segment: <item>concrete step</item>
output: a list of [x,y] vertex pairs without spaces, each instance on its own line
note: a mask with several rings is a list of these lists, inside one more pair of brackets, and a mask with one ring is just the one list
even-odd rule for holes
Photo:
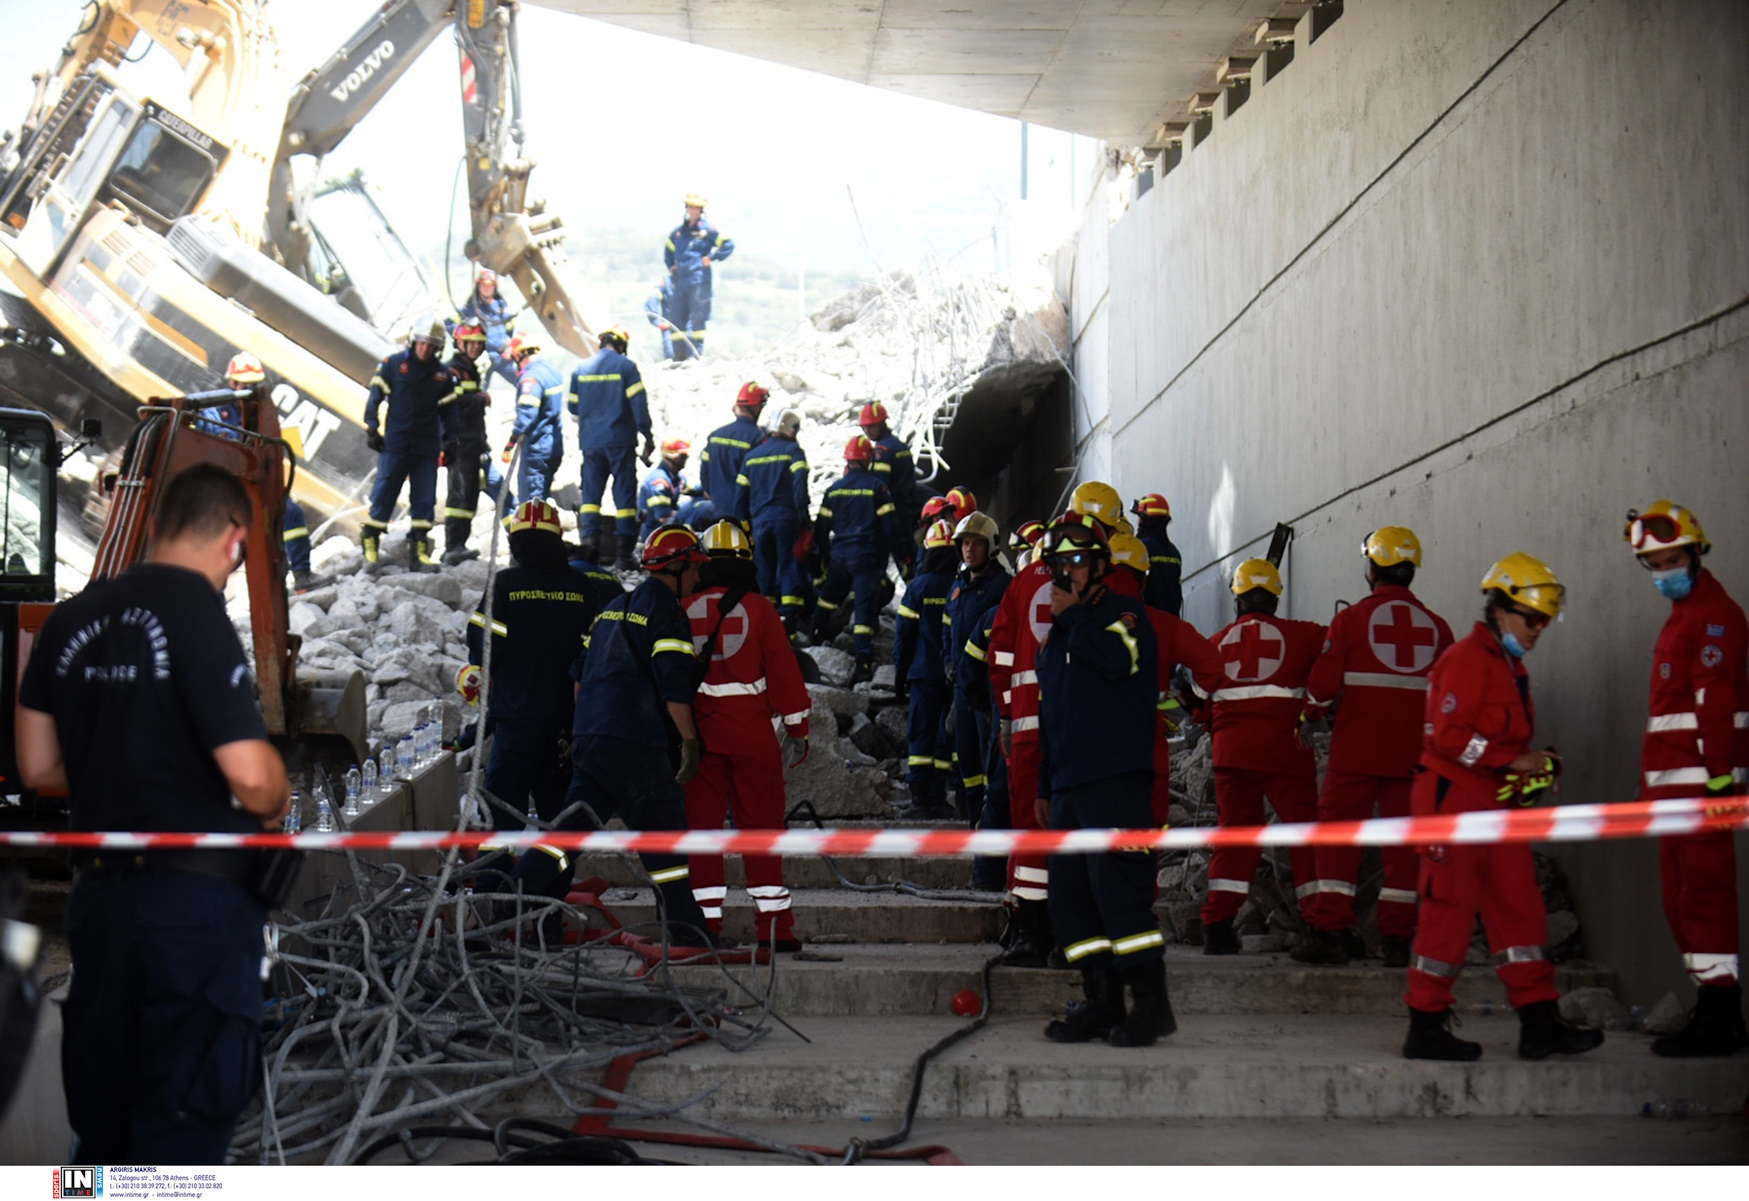
[[[809,954],[832,954],[839,962],[820,962],[779,955],[771,997],[773,1011],[786,1017],[948,1015],[957,992],[980,987],[982,963],[998,949],[992,945],[897,946],[848,944],[812,946]],[[1405,971],[1384,968],[1376,962],[1337,968],[1307,968],[1280,954],[1209,958],[1195,948],[1168,948],[1169,987],[1175,1011],[1181,1014],[1298,1014],[1404,1016]],[[991,973],[992,1009],[995,1014],[1044,1018],[1082,995],[1079,972],[998,967]],[[1492,970],[1470,969],[1459,977],[1456,993],[1460,1014],[1507,1011],[1505,992]],[[1563,993],[1581,987],[1615,988],[1618,978],[1613,970],[1558,967],[1557,986]],[[722,984],[716,967],[680,967],[675,978],[690,987],[711,988]],[[731,968],[756,995],[764,995],[769,976],[764,968]]]
[[[1000,899],[991,893],[987,901],[966,899],[934,900],[890,892],[861,892],[842,889],[791,889],[797,936],[807,942],[890,943],[994,943],[1005,920]],[[649,889],[614,888],[603,899],[622,924],[631,927],[653,927],[656,919],[655,899]],[[724,911],[726,932],[749,941],[754,933],[754,906],[744,892],[731,888]]]
[[[1685,1100],[1693,1112],[1740,1114],[1749,1085],[1749,1058],[1666,1061],[1649,1052],[1650,1035],[1612,1033],[1602,1048],[1580,1056],[1529,1064],[1515,1058],[1518,1024],[1511,1015],[1467,1018],[1460,1034],[1484,1044],[1484,1058],[1469,1064],[1406,1061],[1400,1054],[1406,1018],[1187,1014],[1177,1034],[1148,1049],[1113,1048],[1102,1043],[1063,1046],[1044,1039],[1039,1018],[999,1018],[941,1055],[926,1071],[918,1116],[937,1119],[1372,1118],[1634,1115],[1645,1105]],[[794,1021],[808,1043],[780,1028],[750,1050],[734,1053],[708,1042],[643,1062],[633,1072],[626,1092],[642,1103],[669,1105],[702,1097],[688,1113],[730,1123],[780,1117],[891,1119],[903,1114],[915,1056],[966,1020],[954,1017],[820,1017]]]
[[[860,885],[905,881],[924,889],[961,890],[970,888],[971,861],[944,857],[866,858],[839,858],[834,861],[845,879]],[[602,877],[615,887],[639,887],[643,880],[634,864],[624,856],[593,853],[577,857],[575,879]],[[784,880],[791,889],[830,889],[843,886],[831,866],[820,855],[785,856],[783,860]],[[745,874],[740,856],[734,854],[725,858],[726,883],[737,889],[745,887]]]

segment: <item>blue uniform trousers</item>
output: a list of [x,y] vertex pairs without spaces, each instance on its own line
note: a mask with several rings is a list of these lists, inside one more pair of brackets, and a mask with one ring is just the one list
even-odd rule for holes
[[307,572],[311,570],[311,547],[307,516],[302,505],[288,496],[285,506],[283,528],[284,546],[290,568],[295,572]]
[[872,658],[884,561],[872,558],[860,562],[845,563],[836,558],[831,560],[826,582],[820,590],[818,601],[820,616],[824,617],[837,609],[851,592],[855,594],[852,629],[854,652],[857,658]]
[[531,445],[524,450],[519,462],[516,487],[517,495],[524,501],[549,498],[557,471],[562,459],[562,450],[556,446]]
[[945,732],[945,720],[950,700],[948,686],[944,680],[919,679],[911,681],[907,729],[908,757],[907,783],[914,803],[936,805],[945,804],[949,773],[952,769],[951,744]]
[[193,872],[149,871],[117,876],[80,875],[67,906],[66,930],[75,972],[63,1012],[62,1069],[69,1120],[77,1138],[76,1159],[86,1163],[223,1164],[239,1114],[260,1088],[264,909],[241,885]]
[[490,758],[485,774],[485,788],[511,811],[493,806],[491,816],[493,829],[520,829],[532,793],[538,817],[549,822],[559,813],[570,782],[570,765],[559,753],[559,738],[570,733],[571,715],[565,714],[549,719],[513,718],[494,723]]
[[629,446],[585,451],[581,475],[581,506],[578,531],[585,541],[597,535],[603,510],[601,502],[606,491],[608,478],[612,476],[612,493],[616,535],[634,538],[639,530],[635,503],[638,481],[635,472],[635,447]]
[[[631,830],[686,830],[685,790],[676,780],[667,749],[610,737],[586,736],[573,744],[573,773],[562,807],[583,802],[603,824],[618,815]],[[706,931],[706,919],[691,891],[688,855],[641,854],[642,865],[657,885],[661,910],[670,929],[670,940],[682,945],[701,945],[697,931]],[[526,894],[564,898],[573,876],[570,862],[538,847],[523,853],[512,875]],[[566,818],[554,828],[569,830],[597,829],[587,814],[577,813]]]
[[[1159,962],[1165,955],[1158,922],[1153,910],[1156,870],[1151,852],[1054,855],[1048,857],[1050,914],[1058,942],[1074,967],[1113,965],[1120,973]],[[1147,829],[1154,825],[1150,803],[1154,773],[1139,770],[1055,791],[1050,802],[1050,829],[1057,830],[1082,828]],[[1080,753],[1097,753],[1097,748],[1081,748]]]
[[706,328],[711,312],[711,281],[708,275],[701,273],[698,278],[691,281],[675,278],[669,321],[675,328],[671,335],[674,360],[679,361],[702,355]]
[[[973,827],[980,830],[1012,828],[1008,764],[1001,752],[994,721],[985,720],[988,731],[985,746],[985,783],[982,810],[974,815]],[[973,887],[980,890],[1000,893],[1008,890],[1008,860],[1004,857],[981,856],[973,858]]]
[[771,600],[786,615],[795,612],[802,604],[803,569],[794,556],[794,546],[800,530],[800,517],[793,513],[758,518],[753,521],[754,556],[760,592]]
[[718,520],[718,508],[708,496],[695,499],[690,514],[682,519],[694,530],[701,533]]
[[990,738],[990,722],[987,713],[980,713],[973,708],[965,691],[957,687],[953,691],[952,708],[954,726],[953,741],[953,757],[959,788],[959,814],[975,827],[980,822],[984,811],[987,779],[986,768],[986,751]]
[[429,530],[434,523],[438,466],[438,455],[386,450],[379,455],[377,475],[369,509],[370,524],[386,528],[404,484],[408,485],[410,514],[414,531]]

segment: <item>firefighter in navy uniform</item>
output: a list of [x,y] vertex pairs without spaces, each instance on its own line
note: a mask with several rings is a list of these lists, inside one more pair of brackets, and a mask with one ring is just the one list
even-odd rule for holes
[[[949,591],[943,628],[944,642],[943,654],[952,686],[953,756],[959,781],[959,800],[966,818],[976,825],[984,824],[987,775],[986,752],[993,734],[993,711],[988,690],[987,653],[967,649],[975,632],[989,625],[1011,578],[995,557],[998,533],[996,521],[976,510],[963,516],[953,531],[963,564]],[[1008,816],[1004,813],[999,820],[987,824],[1001,829]],[[968,656],[975,658],[976,667],[968,663]]]
[[690,443],[682,439],[672,439],[662,443],[660,461],[644,477],[639,486],[636,503],[639,526],[638,539],[644,542],[657,527],[675,521],[689,523],[693,504],[684,471],[690,452]]
[[[695,648],[682,600],[696,590],[699,568],[708,561],[696,534],[683,526],[660,528],[643,550],[640,563],[648,575],[634,590],[613,601],[597,616],[573,673],[578,682],[572,730],[572,779],[562,807],[587,806],[563,820],[558,829],[587,829],[618,816],[633,830],[686,830],[685,786],[699,773],[703,750],[691,709],[699,681]],[[671,942],[684,946],[711,946],[704,916],[692,894],[685,855],[644,853],[640,859],[658,891],[660,910]],[[560,849],[540,844],[522,854],[512,876],[526,893],[563,898],[573,875],[569,856]]]
[[[404,483],[408,485],[410,514],[409,565],[413,571],[436,571],[439,562],[432,555],[431,531],[435,520],[436,480],[442,446],[453,437],[454,415],[445,401],[454,391],[456,381],[452,372],[438,360],[448,336],[444,324],[435,318],[415,329],[408,348],[380,362],[371,383],[365,410],[366,444],[380,455],[367,519],[362,523],[361,543],[367,565],[378,563],[381,536],[385,532]],[[379,409],[386,405],[383,432],[379,433]]]
[[898,606],[894,645],[895,677],[899,696],[908,698],[908,751],[907,780],[911,804],[897,815],[901,821],[942,820],[952,815],[947,800],[947,787],[952,768],[952,743],[946,733],[946,718],[951,699],[942,657],[945,640],[942,631],[949,591],[959,559],[947,521],[937,519],[926,533],[920,569],[909,583]]
[[795,621],[804,603],[804,572],[793,554],[797,538],[809,519],[809,467],[805,451],[797,440],[802,418],[794,408],[781,411],[772,433],[745,458],[738,474],[734,518],[750,531],[760,592],[777,605],[786,629],[793,633]]
[[1137,518],[1136,534],[1148,551],[1150,563],[1144,595],[1145,602],[1176,617],[1181,615],[1182,601],[1181,573],[1182,569],[1181,553],[1169,538],[1167,530],[1172,518],[1170,505],[1163,495],[1155,493],[1139,497],[1130,510]]
[[[1050,630],[1038,652],[1041,759],[1036,816],[1041,826],[1057,830],[1084,828],[1148,829],[1152,824],[1150,806],[1156,715],[1158,652],[1151,623],[1139,602],[1109,590],[1103,581],[1111,566],[1104,529],[1084,514],[1066,513],[1053,522],[1038,549],[1053,571]],[[1046,1027],[1046,1037],[1058,1042],[1084,1042],[1103,1037],[1116,1046],[1147,1046],[1177,1029],[1167,993],[1163,937],[1153,910],[1155,870],[1151,851],[1050,856],[1049,915],[1066,960],[1081,971],[1086,1000]],[[1124,990],[1127,983],[1132,1002],[1126,1013]]]
[[668,236],[664,250],[664,260],[673,281],[669,310],[672,332],[673,358],[678,361],[702,356],[707,325],[711,312],[713,289],[713,263],[728,259],[735,249],[734,242],[704,219],[705,197],[695,193],[685,196],[685,218]]
[[[567,563],[558,510],[548,501],[526,501],[514,512],[508,528],[513,565],[500,570],[493,577],[491,681],[484,729],[493,738],[484,787],[501,803],[490,811],[493,829],[520,829],[532,794],[534,811],[546,822],[556,817],[571,777],[567,748],[575,709],[570,666],[581,652],[585,634],[603,606],[591,584]],[[458,674],[458,690],[472,701],[478,696],[488,617],[483,596],[466,630],[470,661]]]
[[511,433],[504,450],[502,464],[509,467],[516,445],[522,445],[515,490],[523,501],[548,499],[564,455],[561,407],[566,388],[558,369],[541,355],[542,345],[534,335],[515,335],[507,345],[506,357],[519,368],[516,409]]
[[612,489],[615,543],[614,569],[623,573],[634,570],[638,523],[635,500],[638,483],[632,463],[639,438],[643,439],[642,462],[649,466],[655,448],[647,393],[636,364],[625,355],[630,335],[617,325],[602,332],[599,351],[573,371],[567,408],[577,416],[579,441],[584,457],[581,479],[580,538],[586,543],[596,542],[606,554],[601,540],[602,501],[611,475]]
[[830,485],[822,499],[814,525],[814,541],[826,564],[827,578],[819,593],[815,623],[815,641],[824,642],[829,638],[832,616],[852,590],[855,594],[853,636],[855,663],[851,683],[872,680],[878,596],[888,557],[906,540],[886,486],[868,469],[873,457],[872,442],[860,435],[850,438],[845,451],[846,469],[844,475]]
[[[1529,749],[1535,721],[1529,677],[1521,661],[1564,605],[1564,589],[1547,565],[1519,552],[1494,563],[1482,580],[1484,618],[1435,662],[1429,676],[1420,769],[1412,787],[1411,808],[1415,817],[1491,811],[1535,802],[1552,785],[1560,759],[1552,752]],[[1419,882],[1420,910],[1408,977],[1409,1030],[1403,1049],[1404,1058],[1461,1061],[1480,1059],[1481,1044],[1458,1039],[1449,1029],[1455,980],[1465,962],[1479,911],[1497,973],[1520,1020],[1519,1057],[1533,1060],[1590,1050],[1603,1042],[1603,1032],[1573,1027],[1559,1015],[1554,967],[1547,957],[1547,911],[1537,883],[1532,851],[1526,843],[1456,843],[1423,847]]]
[[490,403],[490,393],[483,387],[478,362],[486,348],[486,332],[477,324],[460,324],[452,331],[457,351],[447,363],[457,382],[449,403],[454,412],[454,435],[444,446],[439,465],[447,469],[444,523],[445,543],[444,564],[452,566],[479,556],[467,547],[481,489],[484,460],[489,451],[485,412]]
[[741,386],[733,405],[734,421],[711,432],[700,455],[701,482],[706,498],[695,506],[691,524],[697,529],[707,528],[716,521],[733,515],[741,468],[752,449],[765,438],[758,421],[769,396],[769,390],[749,380]]
[[[311,543],[307,515],[301,504],[288,494],[285,500],[283,527],[283,542],[295,589],[301,591],[310,587],[314,581],[311,565]],[[264,386],[265,370],[260,359],[252,353],[242,352],[231,358],[227,366],[226,379],[229,386],[235,391],[251,391]],[[241,426],[242,412],[240,405],[223,405],[214,410],[223,424],[233,427]],[[202,420],[198,424],[203,428],[235,440],[237,436]],[[262,403],[272,404],[271,398],[263,395]]]
[[[1697,517],[1681,506],[1660,499],[1643,512],[1629,512],[1625,535],[1639,562],[1672,607],[1655,647],[1648,723],[1642,746],[1642,800],[1696,796],[1741,799],[1749,773],[1749,632],[1743,610],[1699,560],[1711,549]],[[1665,914],[1690,979],[1699,992],[1696,1006],[1682,1030],[1653,1041],[1653,1052],[1672,1057],[1728,1055],[1749,1045],[1742,1012],[1739,948],[1737,868],[1732,831],[1711,830],[1660,838],[1661,873]]]
[[[24,787],[68,792],[71,830],[250,833],[278,830],[291,794],[280,756],[268,739],[244,652],[220,592],[238,563],[255,516],[243,484],[217,466],[202,464],[185,469],[164,487],[155,523],[150,559],[65,601],[49,616],[22,677],[16,721],[18,766]],[[264,905],[251,886],[259,880],[257,853],[237,850],[77,851],[65,927],[75,973],[63,1008],[62,1073],[76,1156],[89,1163],[223,1163],[239,1115],[260,1087]]]
[[[886,406],[877,401],[863,404],[859,414],[859,426],[877,450],[871,468],[886,484],[906,530],[915,529],[923,501],[918,495],[914,457],[909,443],[892,431]],[[906,561],[911,562],[914,555],[914,544]],[[977,508],[974,500],[970,508]]]

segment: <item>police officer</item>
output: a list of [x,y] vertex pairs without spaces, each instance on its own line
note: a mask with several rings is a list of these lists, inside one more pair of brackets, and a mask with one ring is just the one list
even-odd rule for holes
[[[698,774],[703,752],[691,706],[699,683],[695,648],[682,599],[697,589],[699,567],[708,561],[695,533],[681,526],[659,528],[642,552],[641,565],[649,575],[634,590],[609,603],[594,622],[573,673],[578,682],[572,730],[573,774],[557,829],[586,829],[619,815],[632,830],[685,830],[685,786]],[[676,944],[691,947],[714,945],[692,891],[685,855],[646,853],[640,857],[657,890],[668,937]],[[527,893],[563,898],[571,878],[570,856],[555,847],[535,846],[520,857],[512,877]]]
[[[523,815],[531,806],[545,822],[555,818],[570,780],[569,735],[574,712],[573,684],[568,669],[582,651],[584,635],[602,606],[594,587],[568,564],[557,509],[548,501],[526,501],[516,510],[508,527],[512,565],[495,573],[490,620],[492,636],[491,675],[485,731],[493,737],[484,785],[498,803],[491,810],[493,829],[520,828]],[[477,697],[488,620],[484,596],[467,629],[469,664],[458,673],[458,689],[471,700]]]
[[534,335],[515,335],[507,345],[506,356],[518,366],[517,403],[512,430],[503,452],[503,466],[509,467],[518,444],[522,445],[515,492],[525,501],[548,499],[564,454],[561,407],[566,386],[557,368],[541,356],[542,346]]
[[[1103,581],[1111,566],[1104,531],[1084,514],[1066,513],[1053,522],[1040,548],[1053,570],[1050,630],[1038,652],[1042,760],[1036,815],[1040,825],[1052,829],[1098,828],[1137,829],[1149,827],[1158,653],[1152,626],[1139,602],[1111,591]],[[1102,1037],[1117,1046],[1147,1046],[1177,1028],[1167,994],[1163,936],[1153,912],[1154,860],[1151,853],[1131,851],[1050,857],[1050,915],[1066,960],[1081,971],[1087,1000],[1045,1028],[1046,1037],[1058,1042],[1083,1042]],[[1133,1003],[1126,1013],[1123,989],[1127,983]]]
[[[381,540],[404,484],[408,485],[411,516],[409,567],[415,571],[436,571],[439,563],[432,555],[431,531],[435,519],[436,479],[442,446],[454,436],[454,411],[446,402],[456,387],[455,375],[438,360],[448,335],[443,323],[434,318],[416,328],[408,348],[380,362],[373,377],[365,410],[366,444],[380,455],[368,516],[362,524],[361,543],[367,565],[378,563]],[[385,433],[378,432],[379,409],[386,404]]]
[[442,562],[452,566],[476,557],[479,553],[467,547],[481,489],[482,462],[489,450],[485,418],[491,395],[482,386],[478,362],[486,345],[485,332],[476,324],[461,324],[453,332],[457,352],[447,361],[457,385],[448,402],[455,414],[455,435],[445,444],[440,464],[447,469],[445,508],[445,551]]
[[670,276],[657,280],[651,293],[646,299],[644,308],[649,324],[660,333],[664,360],[672,361],[675,357],[674,344],[674,327],[672,321],[673,282]]
[[637,513],[640,523],[638,538],[645,541],[658,526],[674,521],[688,523],[694,505],[693,494],[683,474],[690,454],[690,443],[682,439],[671,439],[661,444],[661,458],[640,483],[636,503]]
[[[25,787],[68,792],[72,831],[254,832],[277,830],[291,799],[283,763],[268,739],[245,655],[220,594],[251,536],[265,537],[243,484],[219,467],[203,463],[181,472],[163,489],[156,514],[150,561],[92,585],[54,610],[43,629],[21,682],[16,755]],[[65,924],[75,973],[63,1011],[62,1079],[78,1157],[92,1163],[223,1163],[237,1118],[260,1084],[262,930],[267,910],[249,887],[258,870],[256,853],[243,851],[102,851],[80,851]]]
[[[1485,603],[1482,621],[1435,662],[1428,679],[1422,755],[1411,798],[1413,816],[1452,815],[1531,803],[1552,784],[1559,756],[1529,749],[1535,721],[1529,678],[1522,661],[1564,605],[1564,588],[1545,563],[1518,552],[1495,563],[1481,580]],[[1450,1030],[1453,987],[1467,955],[1479,911],[1497,971],[1520,1021],[1519,1057],[1538,1061],[1552,1054],[1577,1054],[1602,1044],[1602,1032],[1573,1027],[1559,1016],[1554,968],[1547,958],[1547,914],[1528,843],[1441,844],[1422,848],[1419,919],[1408,977],[1409,1030],[1403,1049],[1404,1058],[1462,1061],[1480,1059],[1481,1045],[1454,1037]]]
[[703,356],[706,327],[711,313],[713,264],[729,257],[735,249],[734,242],[704,220],[705,197],[693,192],[685,197],[685,219],[669,234],[664,250],[664,260],[673,281],[673,293],[670,305],[675,360],[683,360]]
[[[1660,594],[1673,603],[1655,648],[1648,724],[1642,746],[1642,798],[1741,797],[1749,772],[1749,627],[1742,609],[1700,560],[1712,549],[1696,516],[1684,507],[1660,499],[1643,512],[1629,512],[1625,537]],[[1660,851],[1665,914],[1699,1000],[1683,1029],[1653,1041],[1654,1053],[1674,1057],[1726,1055],[1749,1045],[1742,1012],[1739,949],[1737,871],[1733,834],[1725,829],[1662,837]]]
[[600,545],[601,503],[612,476],[616,542],[615,570],[625,573],[637,569],[633,557],[638,531],[636,500],[637,480],[632,463],[639,436],[643,439],[642,463],[648,466],[655,450],[647,394],[636,364],[625,355],[630,335],[616,325],[602,332],[599,351],[573,371],[567,408],[578,417],[579,443],[584,455],[581,479],[582,501],[578,529],[583,542]]
[[786,630],[791,630],[803,604],[804,575],[794,553],[796,539],[809,520],[809,467],[805,451],[797,440],[802,418],[794,408],[781,411],[772,433],[747,456],[738,475],[734,517],[750,529],[760,592],[778,605]]
[[498,276],[493,270],[482,267],[477,272],[473,292],[460,309],[458,324],[469,324],[479,327],[484,332],[485,348],[489,356],[488,373],[502,378],[514,388],[518,385],[520,371],[509,345],[515,333],[516,318],[508,302],[498,291]]
[[976,825],[1002,826],[1008,819],[1006,812],[990,823],[984,821],[987,777],[985,752],[992,742],[993,712],[987,687],[987,653],[968,648],[974,633],[994,620],[990,611],[999,605],[1011,578],[994,556],[998,530],[995,520],[976,510],[961,519],[953,534],[963,562],[947,596],[943,656],[953,690],[951,713],[954,757],[959,779],[959,797],[966,818]]
[[1145,603],[1175,616],[1181,615],[1182,601],[1181,573],[1182,569],[1181,554],[1166,533],[1172,518],[1170,505],[1163,495],[1155,493],[1139,497],[1130,510],[1137,518],[1136,533],[1148,551],[1150,563],[1144,597]]
[[904,821],[941,820],[951,815],[945,794],[952,767],[952,743],[946,733],[946,718],[951,699],[943,658],[944,639],[942,631],[948,596],[959,560],[949,525],[939,518],[926,533],[922,562],[898,604],[894,646],[895,677],[900,696],[908,695],[908,746],[907,783],[912,801],[897,816]]
[[751,449],[763,440],[764,435],[759,424],[760,415],[769,397],[767,389],[752,381],[742,384],[733,406],[735,420],[711,432],[700,455],[702,483],[706,499],[695,506],[691,524],[697,529],[707,528],[716,521],[733,514],[741,468]]
[[[311,568],[311,546],[307,515],[301,504],[287,494],[283,525],[283,540],[289,568],[292,572],[294,588],[301,591],[314,585],[314,577]],[[227,383],[234,391],[253,391],[264,387],[265,370],[260,358],[248,352],[240,352],[229,360],[226,372]],[[232,404],[219,407],[216,412],[223,427],[240,427],[243,417],[241,405]],[[230,430],[201,422],[203,427],[234,440],[238,435]],[[263,394],[259,399],[262,404],[272,404],[271,398]]]
[[854,588],[855,598],[853,637],[855,663],[851,684],[873,679],[873,641],[876,628],[878,594],[888,555],[897,551],[906,540],[887,488],[870,470],[874,446],[864,435],[851,437],[845,449],[846,472],[826,489],[814,523],[814,541],[827,568],[827,577],[818,597],[814,636],[817,643],[828,640],[833,615]]

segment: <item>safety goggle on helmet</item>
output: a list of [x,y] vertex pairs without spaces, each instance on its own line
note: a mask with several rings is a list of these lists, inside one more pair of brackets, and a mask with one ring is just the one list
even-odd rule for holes
[[1624,536],[1637,556],[1660,550],[1689,545],[1695,545],[1699,554],[1706,554],[1711,550],[1697,517],[1684,507],[1662,499],[1655,502],[1643,513],[1631,509],[1627,514]]

